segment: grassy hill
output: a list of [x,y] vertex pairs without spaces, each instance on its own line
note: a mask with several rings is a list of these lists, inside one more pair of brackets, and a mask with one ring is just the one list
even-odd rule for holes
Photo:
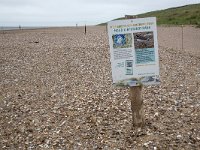
[[[171,8],[163,10],[149,12],[142,14],[134,15],[137,16],[138,18],[151,17],[157,17],[157,24],[160,25],[195,25],[200,26],[200,2],[199,4],[195,4],[178,7]],[[122,18],[119,18],[113,20],[125,19],[123,16]],[[106,24],[102,24],[100,25],[104,25]]]

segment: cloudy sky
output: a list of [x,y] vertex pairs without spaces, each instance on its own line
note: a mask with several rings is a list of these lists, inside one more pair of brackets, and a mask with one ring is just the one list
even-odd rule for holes
[[115,18],[122,17],[126,14],[130,14],[134,15],[150,11],[163,9],[190,4],[199,3],[200,0],[0,0],[0,26],[19,26],[17,25],[26,26],[73,26],[77,24],[80,25],[88,24],[92,25],[104,22],[111,20]]

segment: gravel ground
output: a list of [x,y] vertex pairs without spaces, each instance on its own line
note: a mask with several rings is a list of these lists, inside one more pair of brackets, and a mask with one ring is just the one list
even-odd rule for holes
[[[143,92],[145,115],[145,126],[141,129],[136,129],[132,127],[131,109],[129,97],[129,90],[125,88],[117,88],[112,86],[111,72],[109,58],[109,52],[108,37],[104,27],[92,27],[88,28],[87,35],[84,35],[84,28],[59,28],[0,32],[0,132],[0,149],[78,149],[150,149],[154,150],[173,149],[198,150],[200,145],[200,55],[191,55],[190,52],[195,52],[200,50],[200,38],[189,38],[190,42],[185,42],[185,47],[191,49],[180,50],[174,46],[177,40],[173,40],[176,36],[175,28],[159,28],[158,33],[160,59],[161,85],[144,87]],[[194,35],[198,34],[200,29],[190,28],[189,26],[188,31]]]
[[[180,26],[172,26],[170,27],[159,27],[158,30],[158,39],[159,44],[165,47],[182,50],[182,27]],[[183,29],[183,51],[187,53],[191,54],[195,56],[198,55],[200,58],[200,28],[196,28],[189,26],[184,26]]]

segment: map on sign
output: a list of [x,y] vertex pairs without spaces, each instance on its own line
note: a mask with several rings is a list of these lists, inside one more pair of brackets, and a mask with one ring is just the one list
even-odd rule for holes
[[111,63],[113,83],[117,85],[128,86],[149,85],[154,85],[160,83],[159,70],[158,47],[157,36],[157,32],[156,19],[154,16],[149,18],[130,19],[126,20],[119,20],[108,22],[108,30],[110,50],[111,58],[110,57]]

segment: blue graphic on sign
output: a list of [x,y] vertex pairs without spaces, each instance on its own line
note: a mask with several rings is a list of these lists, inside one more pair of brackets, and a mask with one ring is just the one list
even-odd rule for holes
[[126,39],[124,34],[116,34],[118,35],[114,35],[114,44],[117,46],[123,46],[125,44],[126,40]]

